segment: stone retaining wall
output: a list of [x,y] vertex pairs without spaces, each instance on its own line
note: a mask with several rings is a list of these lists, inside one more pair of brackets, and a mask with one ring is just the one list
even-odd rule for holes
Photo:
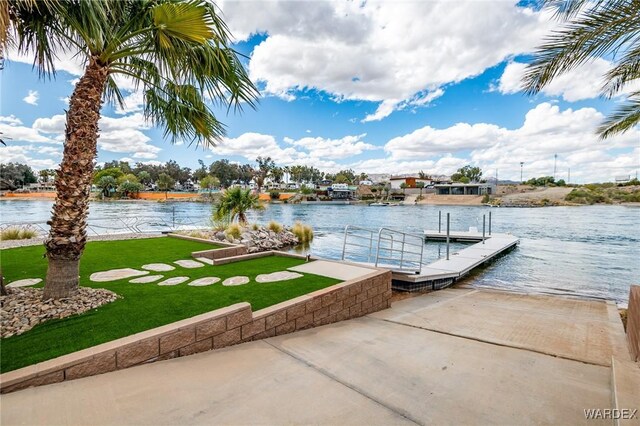
[[221,248],[192,252],[192,257],[197,258],[199,257],[213,260],[243,255],[247,253],[247,248],[245,245],[241,245],[225,242],[221,242],[179,234],[168,234],[169,237],[215,245],[219,245],[224,246]]
[[640,362],[640,286],[636,285],[632,285],[630,291],[627,314],[627,323],[626,330],[628,343],[631,356],[633,361]]
[[192,354],[283,334],[362,316],[389,307],[391,295],[391,272],[378,270],[360,278],[345,282],[254,312],[249,303],[241,303],[153,329],[0,375],[0,393],[6,393],[30,387],[60,382],[105,373],[138,365]]

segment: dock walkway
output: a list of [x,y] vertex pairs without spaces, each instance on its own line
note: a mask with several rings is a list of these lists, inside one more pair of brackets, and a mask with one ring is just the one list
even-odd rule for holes
[[[466,231],[456,231],[449,234],[450,241],[459,241],[476,242],[476,244],[464,249],[450,253],[449,259],[440,259],[421,268],[420,274],[409,274],[396,272],[392,275],[395,282],[394,288],[401,290],[413,290],[426,287],[441,288],[450,285],[458,279],[466,275],[475,268],[493,259],[514,247],[519,243],[519,239],[509,234],[499,234],[485,235],[484,242],[482,232]],[[426,240],[446,240],[446,233],[427,229],[424,233]]]

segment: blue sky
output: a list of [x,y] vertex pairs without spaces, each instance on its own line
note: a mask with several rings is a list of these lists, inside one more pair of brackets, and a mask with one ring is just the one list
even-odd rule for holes
[[[601,58],[567,74],[535,97],[526,97],[519,89],[520,78],[532,51],[556,24],[547,14],[508,1],[426,2],[271,2],[227,1],[219,4],[238,43],[234,46],[249,57],[245,64],[262,94],[256,111],[248,108],[238,115],[221,110],[217,115],[228,127],[228,136],[217,148],[202,150],[186,144],[173,146],[163,139],[161,130],[146,126],[140,112],[140,95],[130,90],[126,112],[105,104],[97,162],[125,159],[131,162],[163,162],[173,159],[194,169],[199,158],[209,163],[223,157],[241,163],[252,162],[259,155],[270,155],[281,165],[306,164],[328,171],[349,168],[370,173],[416,173],[419,169],[435,174],[449,174],[465,164],[480,165],[490,177],[498,170],[500,178],[519,179],[521,161],[525,161],[525,177],[553,174],[554,154],[558,154],[558,177],[565,177],[570,167],[573,182],[604,181],[620,175],[635,174],[640,166],[640,129],[604,142],[593,135],[596,125],[624,96],[608,101],[598,98],[598,90],[610,62]],[[0,131],[11,138],[9,147],[2,149],[2,161],[28,162],[35,168],[54,167],[60,160],[66,98],[72,94],[74,80],[82,73],[82,62],[61,56],[55,80],[40,80],[28,56],[9,52],[9,60],[0,75]],[[122,88],[132,88],[129,82],[122,80]]]

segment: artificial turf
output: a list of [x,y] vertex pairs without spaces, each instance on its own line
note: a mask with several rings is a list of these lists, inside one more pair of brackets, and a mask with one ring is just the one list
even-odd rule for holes
[[[51,320],[37,326],[23,334],[0,340],[0,372],[6,372],[193,316],[243,301],[249,302],[254,311],[338,283],[335,279],[307,274],[303,278],[271,283],[255,283],[255,277],[260,274],[281,271],[304,262],[300,259],[273,256],[220,265],[189,269],[175,265],[174,271],[149,273],[163,275],[167,278],[186,275],[192,279],[214,275],[222,279],[238,275],[248,276],[252,282],[243,286],[225,287],[219,283],[202,287],[190,287],[185,283],[174,286],[159,286],[155,283],[130,284],[127,279],[109,282],[91,282],[88,277],[94,272],[120,268],[138,268],[147,263],[172,263],[177,260],[191,258],[190,252],[213,248],[209,244],[164,237],[132,240],[88,242],[80,264],[80,286],[109,289],[120,295],[121,299],[85,313],[59,320]],[[45,278],[47,265],[42,245],[2,250],[0,254],[3,274],[7,283],[24,278]]]

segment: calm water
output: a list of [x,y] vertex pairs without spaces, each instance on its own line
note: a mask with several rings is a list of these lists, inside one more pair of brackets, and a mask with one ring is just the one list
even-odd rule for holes
[[[494,232],[511,233],[522,239],[519,247],[473,275],[469,280],[474,286],[512,289],[522,291],[568,294],[610,299],[623,304],[627,302],[629,285],[640,283],[640,227],[640,208],[616,206],[562,207],[519,209],[454,206],[420,206],[374,207],[346,205],[270,205],[263,211],[250,214],[250,220],[265,223],[272,219],[288,225],[298,220],[313,225],[316,236],[309,250],[316,255],[338,259],[341,254],[344,225],[350,224],[376,229],[384,226],[419,233],[426,229],[438,229],[438,210],[451,213],[451,229],[456,230],[467,230],[470,225],[482,230],[482,215],[492,211]],[[183,226],[202,226],[208,224],[210,205],[198,203],[112,202],[106,203],[94,202],[90,210],[90,226],[96,233],[112,232],[114,226],[125,227],[114,222],[123,217],[126,224],[142,230],[158,230],[170,225]],[[43,226],[50,214],[51,201],[2,200],[0,204],[1,224],[35,222]],[[444,253],[442,244],[426,243],[425,259],[435,259]]]

